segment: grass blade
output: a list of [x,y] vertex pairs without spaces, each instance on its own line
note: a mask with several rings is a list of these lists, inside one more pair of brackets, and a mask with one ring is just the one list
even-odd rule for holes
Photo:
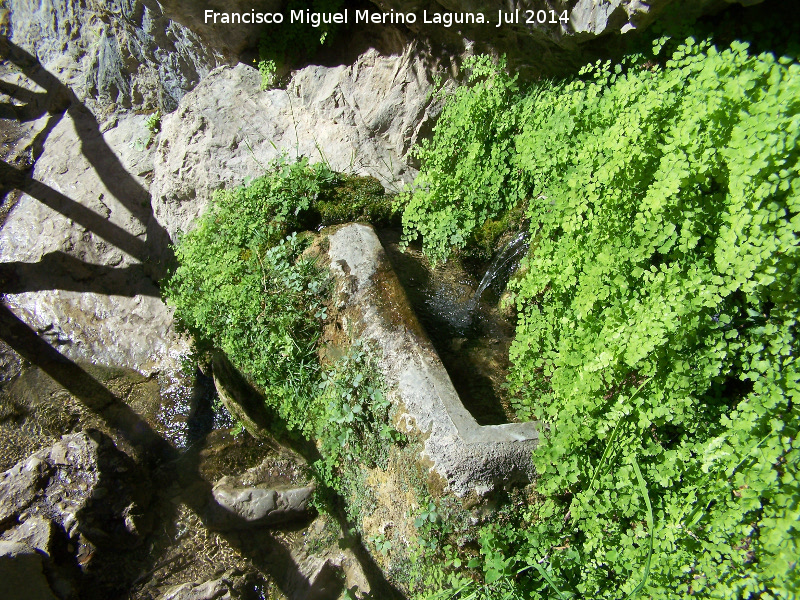
[[648,553],[645,563],[643,579],[632,591],[626,598],[630,599],[634,598],[643,588],[646,583],[649,576],[654,545],[654,538],[653,511],[647,488],[636,459],[633,457],[633,468],[646,504],[647,510],[647,523],[649,535],[648,546]]
[[537,563],[533,563],[532,566],[537,569],[537,570],[558,595],[562,600],[570,600],[572,596],[571,594],[567,594],[561,591],[558,587],[553,579],[547,571],[542,566]]

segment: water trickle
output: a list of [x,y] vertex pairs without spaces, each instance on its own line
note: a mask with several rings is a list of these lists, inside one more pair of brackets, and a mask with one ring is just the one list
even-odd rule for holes
[[508,350],[514,334],[514,323],[506,319],[491,303],[480,301],[483,292],[494,283],[499,285],[512,271],[527,246],[527,238],[519,240],[515,237],[490,266],[490,272],[481,283],[483,287],[478,293],[479,283],[463,267],[456,258],[434,269],[423,255],[418,245],[413,244],[402,252],[399,247],[400,233],[395,230],[380,230],[379,236],[395,272],[404,288],[413,309],[440,357],[464,405],[482,426],[513,422],[516,417],[507,398],[506,382],[508,363]]
[[522,257],[526,254],[529,247],[529,233],[523,230],[516,235],[495,257],[490,264],[472,298],[469,303],[470,312],[474,311],[483,293],[493,282],[502,281],[504,285],[517,268]]

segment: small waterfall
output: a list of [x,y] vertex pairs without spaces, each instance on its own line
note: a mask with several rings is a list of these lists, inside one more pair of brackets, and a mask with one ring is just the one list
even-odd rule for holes
[[475,293],[468,304],[470,313],[475,309],[483,293],[498,276],[509,275],[515,270],[518,265],[519,261],[529,248],[529,235],[527,231],[523,230],[512,239],[493,259],[481,281]]

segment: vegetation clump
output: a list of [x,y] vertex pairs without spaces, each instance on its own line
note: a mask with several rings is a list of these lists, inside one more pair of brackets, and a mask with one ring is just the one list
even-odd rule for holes
[[402,200],[406,240],[422,235],[424,250],[435,260],[442,260],[492,221],[524,202],[533,241],[524,272],[511,286],[519,313],[510,381],[519,415],[548,423],[542,446],[534,453],[541,499],[518,511],[513,525],[490,525],[481,532],[485,588],[472,582],[438,597],[617,598],[644,595],[661,598],[704,597],[794,597],[800,590],[797,565],[800,512],[797,333],[800,310],[800,67],[794,58],[752,53],[745,42],[723,47],[690,38],[679,44],[658,39],[651,55],[589,65],[574,80],[539,83],[526,90],[487,57],[473,59],[471,80],[450,98],[432,139],[418,150],[422,166],[416,189]]
[[[182,236],[175,248],[178,265],[165,286],[167,301],[176,308],[176,315],[196,339],[200,349],[221,349],[236,367],[254,383],[287,428],[317,442],[321,457],[315,467],[323,483],[339,488],[345,468],[359,463],[374,464],[382,457],[381,446],[401,439],[389,424],[388,403],[382,391],[382,383],[366,349],[357,344],[340,360],[324,364],[319,359],[318,347],[331,291],[328,277],[305,252],[312,237],[301,230],[315,227],[323,216],[333,222],[368,215],[381,204],[372,179],[338,175],[322,164],[310,165],[305,158],[293,163],[278,160],[266,174],[239,188],[216,192],[210,207],[192,231]],[[359,200],[347,204],[342,189],[362,190]]]
[[261,36],[259,43],[259,57],[257,64],[262,79],[261,84],[262,91],[277,87],[280,73],[285,73],[293,63],[311,58],[323,44],[330,41],[335,35],[341,25],[334,23],[321,23],[315,27],[301,19],[291,23],[289,17],[292,12],[326,14],[337,13],[344,5],[343,0],[287,0],[282,13],[287,16],[286,23],[267,26]]

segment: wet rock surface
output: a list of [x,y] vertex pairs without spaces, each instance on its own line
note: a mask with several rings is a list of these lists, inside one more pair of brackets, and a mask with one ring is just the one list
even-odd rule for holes
[[223,579],[220,579],[202,583],[189,583],[183,584],[169,591],[161,597],[161,600],[232,600],[239,595],[234,596],[231,587],[227,581]]
[[205,516],[208,527],[215,530],[251,530],[255,528],[306,520],[313,516],[315,511],[309,506],[315,490],[304,458],[280,446],[272,440],[271,445],[277,452],[257,465],[241,473],[223,476],[215,483],[211,491],[212,498]]
[[[147,532],[147,524],[143,516],[152,495],[132,460],[116,448],[110,438],[97,431],[89,431],[65,436],[50,448],[38,452],[0,475],[0,523],[7,524],[13,520],[27,522],[32,517],[50,520],[57,526],[76,544],[117,549],[137,546]],[[18,539],[47,537],[39,520],[12,534]]]
[[[191,581],[180,593],[223,592],[234,598],[306,598],[313,587],[321,554],[335,562],[335,589],[341,589],[341,565],[347,563],[348,574],[361,573],[357,558],[336,546],[337,533],[310,526],[308,509],[301,501],[289,504],[295,509],[301,507],[305,519],[247,530],[211,531],[209,513],[217,508],[240,523],[245,520],[218,505],[212,490],[215,482],[228,482],[233,490],[277,489],[285,499],[296,488],[310,488],[305,463],[299,456],[273,442],[258,441],[247,435],[235,437],[228,428],[209,431],[177,453],[169,451],[154,465],[144,470],[124,453],[151,464],[154,457],[130,444],[123,432],[106,429],[117,437],[117,449],[108,445],[108,436],[92,442],[94,432],[81,431],[61,439],[54,434],[66,419],[79,431],[92,424],[108,428],[104,420],[36,369],[25,367],[22,374],[0,390],[0,410],[10,414],[1,437],[16,427],[26,439],[29,432],[42,431],[39,444],[46,447],[24,458],[4,475],[0,493],[0,541],[26,544],[42,555],[47,576],[58,598],[89,600],[124,596],[144,600],[153,600]],[[156,380],[130,372],[92,367],[90,372],[128,406],[141,410],[142,418],[134,427],[153,426],[160,435],[169,435],[172,429],[160,423],[156,400],[161,398]],[[149,502],[136,499],[134,493],[153,491]],[[101,466],[96,471],[88,468],[94,455]],[[308,543],[314,545],[313,559],[304,553]]]

